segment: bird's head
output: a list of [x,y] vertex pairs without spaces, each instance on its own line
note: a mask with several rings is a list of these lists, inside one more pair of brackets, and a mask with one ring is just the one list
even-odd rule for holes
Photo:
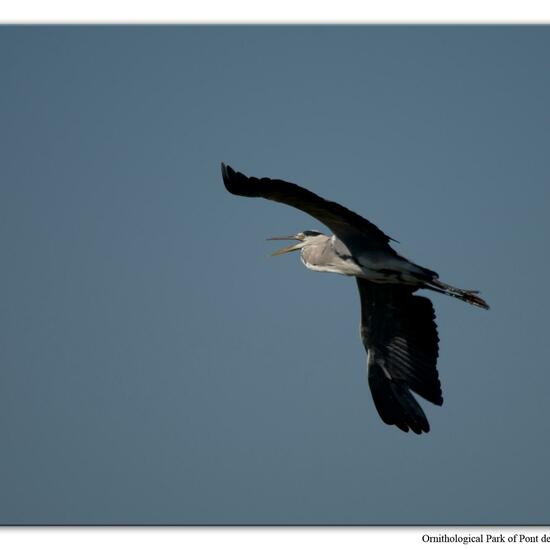
[[317,243],[319,240],[323,240],[328,237],[317,231],[308,230],[299,233],[295,235],[283,237],[272,237],[267,240],[294,240],[299,241],[296,243],[278,250],[271,255],[275,256],[290,252],[299,250],[309,245]]

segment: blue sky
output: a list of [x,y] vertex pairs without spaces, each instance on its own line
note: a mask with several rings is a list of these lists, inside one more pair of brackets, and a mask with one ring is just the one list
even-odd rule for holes
[[[289,27],[21,27],[0,27],[2,184],[0,188],[3,307],[1,311],[0,430],[2,441],[0,523],[363,523],[547,523],[549,445],[545,420],[549,417],[547,351],[549,192],[549,33],[547,27],[409,27],[405,26]],[[466,288],[479,288],[492,307],[488,313],[443,296],[433,295],[441,341],[439,367],[445,402],[442,408],[422,402],[433,430],[421,438],[382,424],[373,406],[366,377],[366,358],[358,334],[359,302],[352,279],[306,271],[296,256],[268,257],[275,247],[264,238],[324,227],[302,213],[271,202],[233,197],[224,190],[219,170],[221,160],[250,175],[288,179],[352,208],[399,241],[398,252],[440,273],[442,280]]]

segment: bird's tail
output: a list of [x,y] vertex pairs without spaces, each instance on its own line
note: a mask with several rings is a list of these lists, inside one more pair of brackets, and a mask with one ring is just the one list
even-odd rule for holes
[[474,290],[466,290],[454,287],[442,282],[436,278],[424,282],[423,287],[450,296],[457,298],[465,302],[484,309],[489,309],[489,305],[478,295],[480,291]]

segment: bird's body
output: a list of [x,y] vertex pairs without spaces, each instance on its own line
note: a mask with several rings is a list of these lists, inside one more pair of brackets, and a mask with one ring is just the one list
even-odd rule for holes
[[390,283],[410,285],[418,284],[418,277],[423,275],[427,271],[395,253],[384,251],[373,251],[357,255],[352,254],[344,242],[334,236],[320,234],[309,239],[308,245],[301,248],[301,261],[309,269],[316,271],[334,273],[362,278],[372,282],[381,284]]
[[442,282],[436,272],[418,265],[399,255],[390,245],[391,239],[372,223],[337,203],[328,201],[297,185],[280,180],[250,178],[222,164],[222,174],[227,191],[240,196],[261,197],[295,207],[311,215],[331,229],[335,235],[328,236],[316,231],[305,231],[292,236],[273,238],[277,240],[294,240],[299,242],[277,251],[274,255],[299,250],[302,262],[310,270],[356,277],[361,303],[361,336],[368,355],[368,380],[375,405],[383,421],[406,431],[410,429],[416,433],[429,432],[429,422],[411,391],[440,406],[443,401],[436,364],[438,355],[438,338],[433,307],[430,299],[413,294],[420,289],[428,289],[454,297],[487,310],[489,306],[474,291],[460,289]]

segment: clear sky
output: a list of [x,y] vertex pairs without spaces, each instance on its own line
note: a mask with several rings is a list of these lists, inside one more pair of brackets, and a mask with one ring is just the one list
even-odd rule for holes
[[[550,139],[550,30],[546,27],[200,27],[0,27],[0,233],[2,306],[0,310],[0,523],[298,523],[319,524],[548,523],[550,443],[548,434],[550,371],[548,367]],[[434,294],[440,337],[439,371],[445,399],[442,409],[421,400],[433,430],[427,435],[405,434],[382,423],[373,407],[366,375],[366,357],[358,334],[359,304],[354,280],[305,270],[296,255],[269,258],[275,246],[264,238],[324,227],[304,214],[274,203],[231,196],[223,188],[219,166],[222,160],[247,174],[291,180],[357,211],[399,241],[398,252],[436,271],[451,285],[480,289],[492,308],[489,312]]]

